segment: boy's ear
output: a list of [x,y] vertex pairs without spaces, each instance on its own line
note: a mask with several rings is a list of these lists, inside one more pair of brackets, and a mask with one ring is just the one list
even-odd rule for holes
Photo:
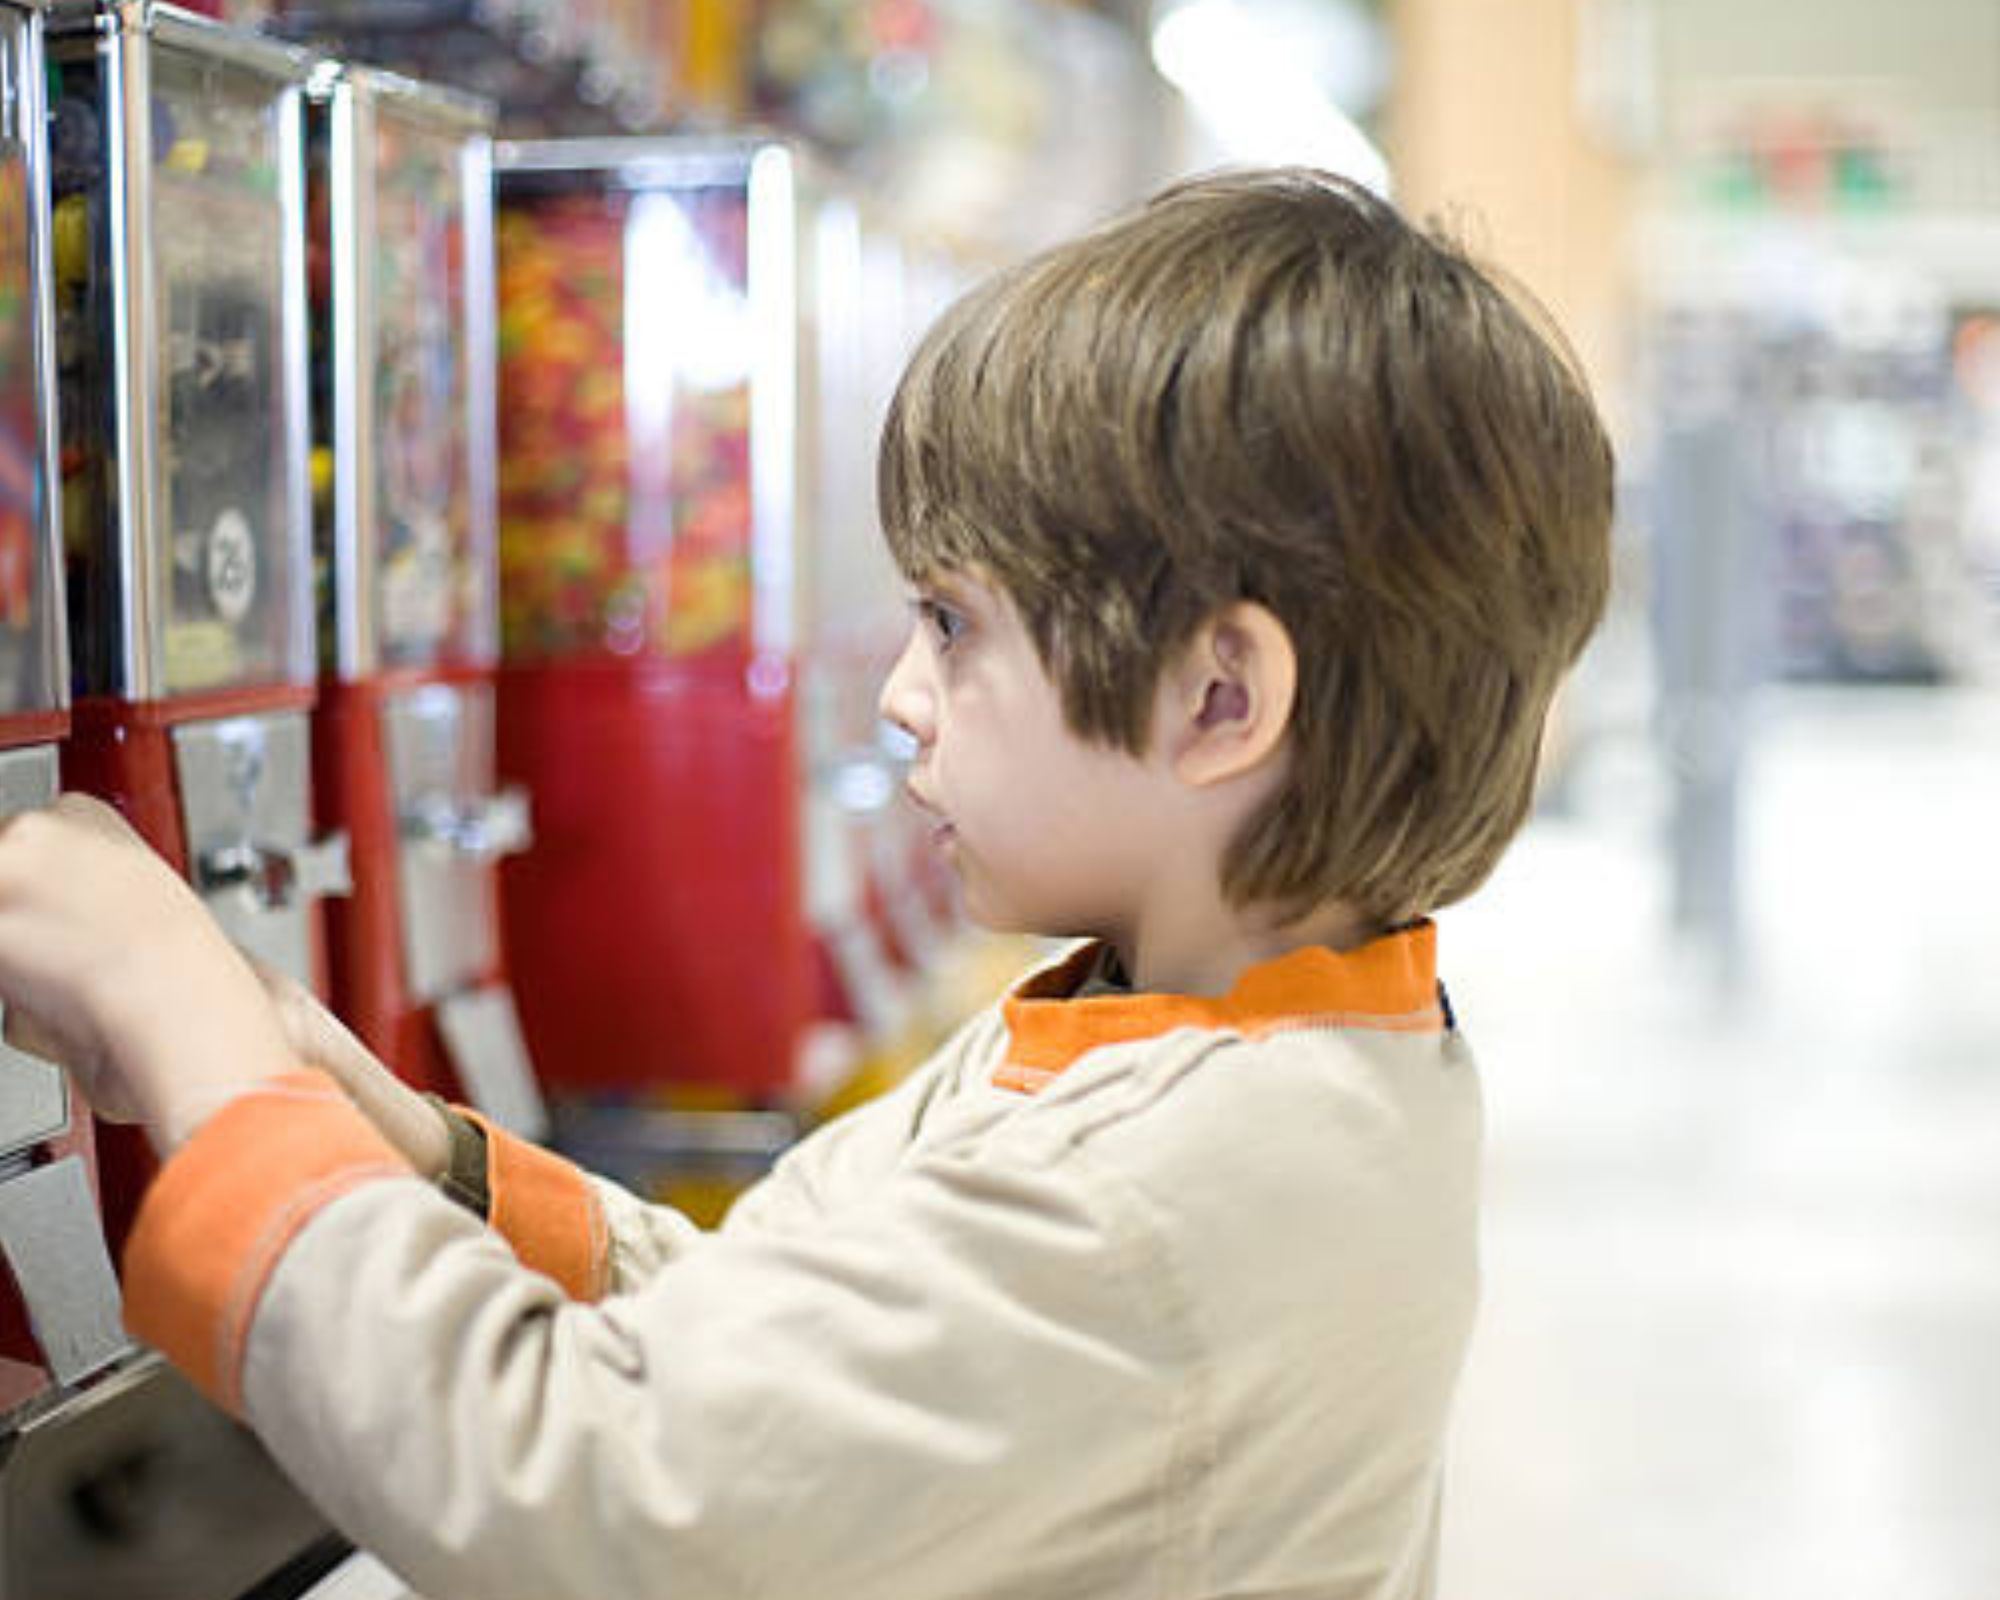
[[1245,601],[1231,604],[1203,623],[1169,672],[1165,709],[1172,722],[1166,744],[1174,771],[1187,784],[1202,787],[1224,782],[1256,769],[1280,750],[1291,718],[1297,687],[1297,656],[1288,631],[1272,612],[1257,603]]

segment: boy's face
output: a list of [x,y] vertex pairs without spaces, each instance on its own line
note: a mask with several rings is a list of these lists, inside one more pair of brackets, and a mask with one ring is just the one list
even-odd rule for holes
[[965,574],[952,574],[916,586],[911,636],[880,694],[881,714],[914,737],[918,747],[906,788],[933,825],[933,837],[959,877],[968,915],[990,928],[1060,936],[1125,937],[1145,906],[1147,884],[1158,874],[1168,778],[1162,763],[1083,741],[1066,726],[1058,697],[1011,602],[1000,591]]

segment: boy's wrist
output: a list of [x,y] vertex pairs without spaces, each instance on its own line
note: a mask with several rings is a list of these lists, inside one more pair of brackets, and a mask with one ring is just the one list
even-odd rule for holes
[[186,1084],[177,1082],[148,1107],[145,1121],[149,1136],[161,1160],[172,1157],[216,1113],[232,1102],[259,1088],[262,1080],[246,1078],[208,1084]]
[[217,964],[214,949],[203,948],[205,928],[190,934],[187,960],[178,962],[164,952],[150,970],[151,982],[126,984],[104,1007],[103,1042],[107,1056],[147,1124],[153,1142],[163,1156],[173,1153],[222,1104],[280,1077],[296,1064],[273,1012],[231,946],[214,937],[227,961]]

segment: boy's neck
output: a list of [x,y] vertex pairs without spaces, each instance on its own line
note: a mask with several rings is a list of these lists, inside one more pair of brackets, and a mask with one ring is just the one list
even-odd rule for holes
[[1131,934],[1109,938],[1134,991],[1217,997],[1229,993],[1246,970],[1310,945],[1342,951],[1353,949],[1379,936],[1385,930],[1348,906],[1336,903],[1294,919],[1280,919],[1258,908],[1228,910],[1214,917],[1142,922]]

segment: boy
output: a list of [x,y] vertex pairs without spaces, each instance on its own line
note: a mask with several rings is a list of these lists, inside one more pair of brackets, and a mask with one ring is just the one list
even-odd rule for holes
[[1476,1075],[1436,982],[1429,911],[1473,890],[1525,815],[1548,701],[1604,604],[1611,457],[1581,381],[1507,295],[1363,191],[1302,170],[1200,180],[985,284],[943,318],[905,374],[881,443],[883,519],[918,612],[882,707],[918,744],[909,783],[981,922],[1089,940],[969,1024],[901,1088],[802,1143],[713,1236],[403,1089],[296,992],[274,1007],[177,881],[101,810],[70,801],[0,832],[0,985],[100,1103],[145,1117],[167,1155],[124,1263],[130,1324],[252,1424],[330,1516],[433,1600],[637,1596],[1421,1596],[1433,1592],[1444,1424],[1475,1301]]

